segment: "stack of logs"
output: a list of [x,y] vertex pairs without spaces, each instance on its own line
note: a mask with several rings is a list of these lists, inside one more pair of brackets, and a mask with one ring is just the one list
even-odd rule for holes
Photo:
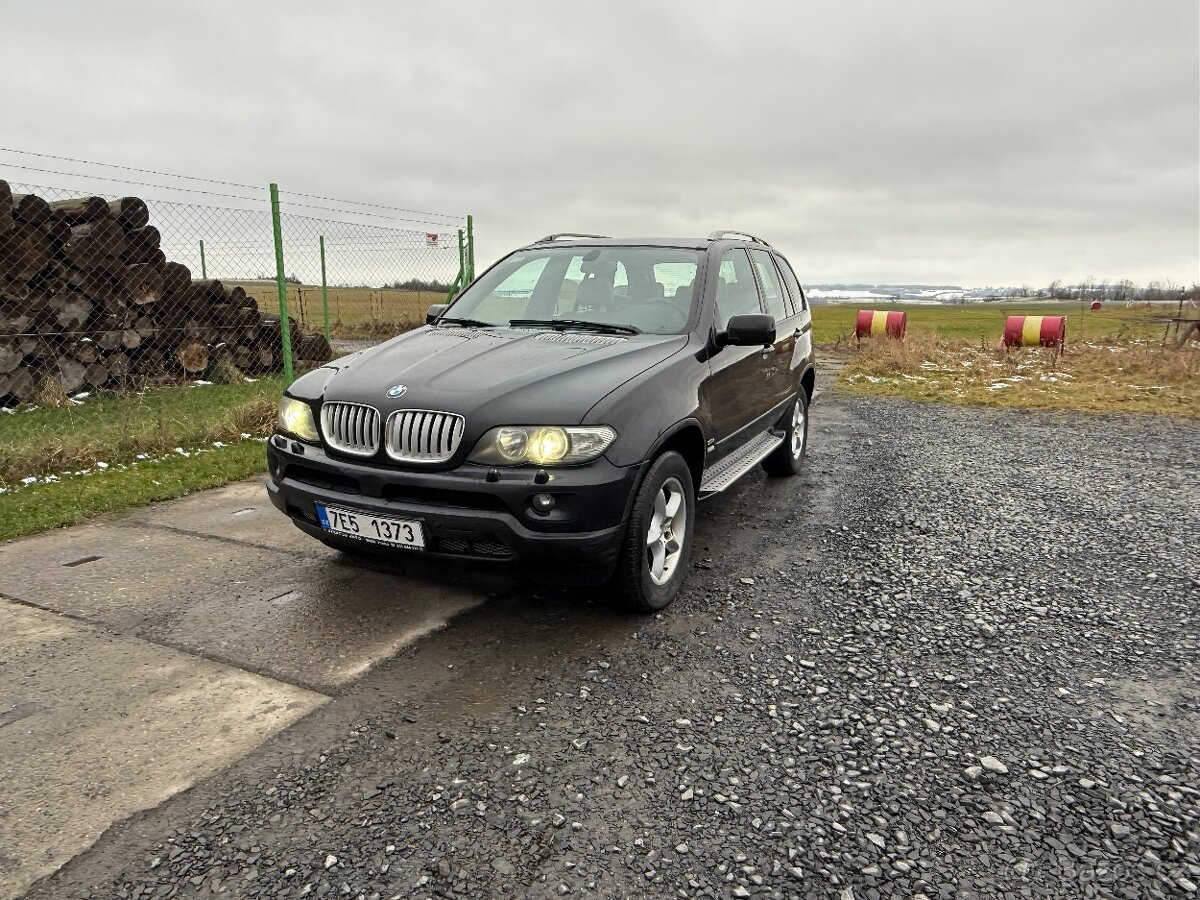
[[[245,373],[277,372],[282,366],[280,317],[262,314],[243,288],[211,280],[194,280],[187,266],[167,260],[144,202],[133,196],[107,202],[99,196],[49,202],[35,195],[14,195],[6,182],[0,180],[0,403],[11,405],[31,398],[48,379],[68,394],[101,386],[119,387],[167,377],[199,378],[221,359]],[[302,335],[290,319],[294,357],[302,361],[325,362],[331,357],[329,345],[321,334]]]

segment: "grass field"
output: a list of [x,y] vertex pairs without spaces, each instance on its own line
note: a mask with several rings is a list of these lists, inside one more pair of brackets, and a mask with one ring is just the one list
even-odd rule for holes
[[813,307],[814,340],[820,345],[844,346],[854,342],[854,320],[859,309],[901,310],[907,313],[907,329],[909,333],[930,331],[945,339],[954,339],[994,346],[1000,343],[1006,317],[1012,315],[1067,315],[1067,342],[1121,342],[1133,339],[1162,339],[1165,326],[1160,320],[1173,314],[1175,307],[1171,305],[1140,306],[1132,308],[1111,304],[1098,311],[1092,311],[1079,302],[1001,302],[945,305],[919,304],[884,305],[876,307],[846,303]]
[[167,499],[241,478],[264,469],[265,453],[261,439],[269,434],[283,381],[277,378],[243,384],[160,388],[133,395],[89,397],[83,404],[0,413],[0,540],[76,522],[95,514]]
[[[422,324],[429,306],[445,302],[445,293],[393,289],[331,288],[327,289],[331,330],[334,336],[346,338],[387,337]],[[321,331],[324,321],[324,301],[321,286],[288,285],[289,314],[307,328]],[[258,302],[260,310],[275,313],[278,309],[278,293],[274,283],[228,281],[226,285],[239,285]]]
[[[1080,312],[1078,304],[1040,304],[909,307],[906,340],[870,339],[857,348],[844,332],[852,330],[855,309],[814,309],[814,330],[827,346],[842,347],[849,358],[838,384],[841,392],[857,396],[882,396],[965,405],[1159,414],[1200,418],[1200,350],[1163,343],[1165,324],[1160,319],[1174,310],[1164,306]],[[1047,348],[1025,348],[1007,351],[999,347],[1005,315],[1067,315],[1067,346],[1063,355]]]

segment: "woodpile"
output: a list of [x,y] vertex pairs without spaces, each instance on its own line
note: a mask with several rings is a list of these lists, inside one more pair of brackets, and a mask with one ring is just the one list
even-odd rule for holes
[[[14,195],[7,182],[0,180],[0,404],[11,405],[31,398],[49,381],[67,394],[102,387],[118,388],[164,378],[201,378],[218,359],[247,374],[277,372],[282,366],[280,317],[263,314],[241,287],[224,285],[216,279],[196,280],[185,265],[167,260],[145,203],[134,196],[111,201],[89,197],[49,202],[35,195]],[[289,320],[295,359],[322,363],[331,357],[329,345],[322,335],[302,335],[293,320]]]

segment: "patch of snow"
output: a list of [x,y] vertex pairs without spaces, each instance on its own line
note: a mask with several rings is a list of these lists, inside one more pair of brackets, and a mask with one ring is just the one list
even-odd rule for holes
[[31,476],[21,479],[21,486],[29,486],[35,484],[57,483],[60,479],[59,475],[52,474],[44,476]]
[[852,376],[852,380],[864,380],[872,384],[889,383],[894,383],[896,379],[862,374]]
[[894,296],[867,290],[808,289],[803,293],[810,298],[832,301],[844,301],[866,299],[892,300]]
[[[172,453],[156,457],[144,453],[135,455],[136,461],[128,464],[97,462],[93,468],[42,476],[29,476],[20,480],[20,484],[10,487],[0,486],[0,493],[6,493],[36,484],[47,484],[60,482],[65,478],[83,477],[104,474],[110,472],[123,471],[136,467],[141,463],[156,463],[172,457]],[[214,452],[211,447],[201,447],[188,451],[181,447],[176,447],[173,453],[185,457]],[[220,442],[213,442],[213,447],[224,447],[229,445]],[[266,438],[253,438],[246,434],[247,439],[260,441]],[[152,483],[158,485],[158,481],[152,479]]]

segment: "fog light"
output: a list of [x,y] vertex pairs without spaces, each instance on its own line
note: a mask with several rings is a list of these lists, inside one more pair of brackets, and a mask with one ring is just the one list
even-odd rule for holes
[[556,502],[553,495],[545,493],[540,493],[532,496],[530,501],[533,509],[536,513],[544,515],[549,513],[554,509]]

